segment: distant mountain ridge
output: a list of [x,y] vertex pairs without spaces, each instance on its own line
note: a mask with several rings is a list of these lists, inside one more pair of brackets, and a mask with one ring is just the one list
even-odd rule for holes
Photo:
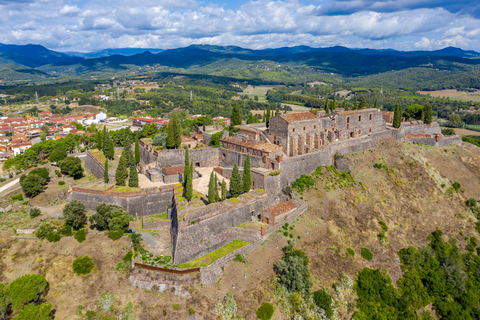
[[432,51],[401,51],[390,49],[359,49],[337,46],[322,48],[314,48],[307,46],[300,46],[276,48],[257,50],[233,46],[197,45],[167,50],[131,48],[107,49],[90,53],[62,53],[50,50],[40,45],[8,45],[0,44],[0,64],[17,65],[16,69],[25,69],[32,68],[45,72],[48,76],[52,71],[57,76],[68,69],[70,75],[107,70],[124,70],[131,66],[160,65],[175,68],[211,68],[211,65],[237,67],[241,63],[268,61],[284,65],[305,65],[318,68],[325,72],[337,73],[348,76],[358,76],[416,67],[426,67],[439,68],[443,70],[461,70],[466,68],[470,65],[480,65],[480,53],[473,51],[468,51],[453,47]]

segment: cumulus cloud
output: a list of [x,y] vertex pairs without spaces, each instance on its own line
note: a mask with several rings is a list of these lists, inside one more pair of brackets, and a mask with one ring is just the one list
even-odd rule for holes
[[67,51],[87,51],[103,49],[109,47],[147,47],[170,48],[195,44],[235,45],[254,48],[306,45],[316,47],[338,45],[351,47],[392,48],[405,50],[422,49],[433,49],[451,45],[480,51],[480,20],[474,14],[480,4],[472,0],[452,3],[445,0],[384,0],[326,0],[322,1],[272,0],[245,1],[233,9],[201,0],[114,0],[73,2],[69,0],[0,0],[0,9],[3,13],[0,25],[0,43],[39,43],[53,49]]

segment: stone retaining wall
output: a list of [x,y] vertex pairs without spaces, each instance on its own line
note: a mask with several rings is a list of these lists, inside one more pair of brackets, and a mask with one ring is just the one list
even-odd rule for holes
[[172,203],[173,191],[173,187],[164,187],[161,189],[154,188],[144,189],[138,192],[128,193],[112,192],[95,190],[83,189],[79,187],[73,187],[68,201],[75,199],[84,203],[87,210],[95,210],[97,205],[101,203],[115,204],[120,206],[134,216],[147,216],[166,212],[168,207]]

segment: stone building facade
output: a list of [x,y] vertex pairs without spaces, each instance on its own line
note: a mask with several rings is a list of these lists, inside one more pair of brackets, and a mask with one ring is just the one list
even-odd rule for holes
[[329,143],[343,140],[386,130],[386,127],[383,115],[377,108],[346,111],[342,109],[337,109],[328,115],[320,111],[316,116],[310,112],[301,112],[278,115],[270,119],[268,134],[269,139],[273,144],[282,146],[284,153],[288,156],[295,156],[310,153],[321,148]]

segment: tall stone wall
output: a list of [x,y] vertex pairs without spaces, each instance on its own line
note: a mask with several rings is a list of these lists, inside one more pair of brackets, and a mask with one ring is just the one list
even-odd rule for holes
[[140,148],[140,150],[141,160],[147,165],[151,163],[156,163],[158,158],[157,156],[152,153],[154,152],[149,151],[141,142],[139,146]]
[[218,210],[219,214],[209,213],[213,217],[186,226],[180,227],[176,236],[176,241],[174,255],[174,264],[181,263],[195,259],[224,246],[225,245],[235,239],[240,240],[249,241],[254,240],[250,237],[252,236],[238,230],[230,230],[236,226],[252,220],[252,217],[256,220],[258,214],[264,209],[272,206],[286,199],[269,196],[250,202],[238,207],[223,211],[220,203],[214,209]]
[[172,202],[173,192],[173,188],[166,189],[148,193],[143,191],[133,195],[111,192],[107,193],[91,192],[95,190],[89,190],[77,188],[73,188],[73,191],[68,200],[69,201],[75,199],[84,203],[87,210],[95,210],[97,205],[101,203],[107,203],[121,206],[124,210],[129,212],[133,216],[147,216],[166,212],[168,207]]
[[[219,165],[219,148],[206,148],[202,149],[189,149],[189,153],[190,159],[194,162],[194,166],[207,167],[213,167]],[[159,153],[157,161],[157,167],[162,168],[168,166],[172,166],[184,164],[185,158],[185,149],[175,149],[173,150],[165,150]]]
[[85,168],[98,179],[103,179],[104,171],[104,165],[100,163],[88,152],[86,154],[85,164]]

